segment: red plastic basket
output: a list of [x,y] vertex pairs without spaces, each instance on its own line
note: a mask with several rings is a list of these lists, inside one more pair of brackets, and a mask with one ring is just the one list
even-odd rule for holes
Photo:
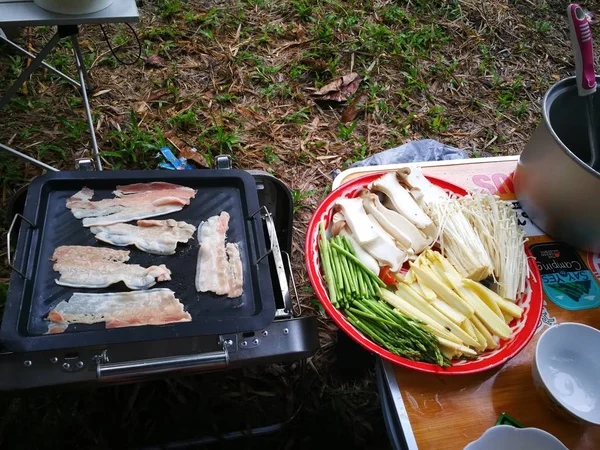
[[[528,249],[530,276],[527,282],[527,292],[516,302],[524,311],[521,319],[514,319],[509,325],[512,331],[512,337],[501,341],[498,348],[481,354],[477,359],[453,361],[451,367],[443,368],[433,364],[412,361],[389,352],[366,337],[349,323],[343,314],[332,305],[329,299],[324,279],[321,272],[318,248],[319,224],[323,220],[328,228],[332,215],[334,206],[337,200],[343,197],[351,198],[359,195],[360,191],[383,174],[379,173],[360,177],[348,182],[329,194],[317,208],[309,224],[305,244],[305,261],[311,283],[317,296],[329,315],[339,327],[364,348],[395,364],[424,372],[448,375],[471,374],[497,367],[516,355],[524,348],[534,335],[541,317],[543,305],[543,290],[538,268]],[[437,178],[427,177],[433,184],[458,195],[466,195],[466,190]]]

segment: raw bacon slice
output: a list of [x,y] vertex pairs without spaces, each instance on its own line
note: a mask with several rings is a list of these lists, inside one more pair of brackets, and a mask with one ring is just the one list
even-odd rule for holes
[[162,325],[171,323],[192,321],[190,314],[184,310],[184,306],[175,296],[174,292],[169,289],[154,289],[146,291],[96,294],[84,293],[74,293],[69,300],[60,302],[48,315],[48,320],[52,322],[49,327],[49,334],[64,332],[69,324],[90,324],[102,322],[106,322],[106,328],[115,328],[146,325]]
[[198,238],[200,246],[198,257],[196,276],[196,289],[200,292],[214,291],[217,295],[226,295],[231,298],[240,297],[243,292],[243,272],[239,249],[238,245],[233,243],[225,244],[229,223],[230,216],[227,212],[223,212],[218,216],[211,217],[206,221],[201,223],[198,230]]
[[185,206],[190,203],[190,199],[195,197],[196,191],[190,188],[169,183],[158,182],[145,184],[135,184],[127,186],[119,186],[115,192],[116,198],[107,199],[96,201],[91,201],[94,191],[86,187],[68,199],[66,205],[77,219],[83,219],[83,225],[87,227],[105,225],[158,216],[181,210]]
[[164,215],[179,211],[188,204],[179,199],[171,197],[165,197],[155,201],[151,204],[147,204],[137,207],[128,207],[119,212],[100,217],[92,217],[84,218],[82,222],[84,227],[103,226],[117,223],[121,223]]
[[[136,193],[110,199],[106,199],[97,201],[91,201],[94,191],[88,188],[84,188],[68,199],[66,205],[73,213],[77,218],[96,217],[121,211],[128,207],[133,207],[142,206],[148,204],[155,204],[162,205],[171,203],[174,204],[187,205],[194,196],[195,191],[191,190],[182,190],[174,189],[149,191]],[[159,201],[164,199],[170,199],[170,201]]]
[[125,264],[129,257],[129,251],[117,250],[105,248],[82,246],[61,246],[56,249],[51,259],[56,262],[53,267],[62,276],[55,282],[61,286],[88,288],[103,288],[122,281],[131,289],[147,289],[155,285],[157,281],[166,281],[171,279],[171,272],[165,265],[153,266],[146,268],[139,265]]
[[230,286],[228,296],[233,298],[241,296],[243,292],[243,272],[238,243],[228,243],[226,246],[226,251],[228,258],[230,274],[229,285]]
[[114,193],[117,197],[121,197],[125,195],[143,192],[173,190],[181,191],[182,194],[191,194],[192,199],[194,196],[196,191],[191,188],[166,182],[153,182],[149,183],[139,183],[122,186],[118,186]]
[[96,239],[103,241],[116,246],[123,246],[134,245],[139,249],[148,253],[160,255],[171,255],[175,253],[178,242],[187,242],[192,236],[196,230],[194,226],[182,221],[169,220],[137,220],[137,226],[121,223],[104,226],[92,227],[91,232],[95,234]]

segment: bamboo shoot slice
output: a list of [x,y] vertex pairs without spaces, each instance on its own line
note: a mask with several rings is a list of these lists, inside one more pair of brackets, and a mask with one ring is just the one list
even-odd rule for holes
[[[506,339],[510,336],[510,329],[504,320],[504,316],[498,316],[480,297],[476,292],[485,292],[485,287],[479,283],[462,277],[460,275],[447,260],[440,255],[436,253],[437,258],[443,266],[449,281],[451,282],[455,289],[461,296],[474,310],[478,317],[491,333],[487,332],[491,336],[492,333]],[[488,336],[484,335],[489,344]],[[483,335],[483,330],[479,330]]]
[[451,320],[455,323],[460,325],[462,323],[466,320],[468,320],[464,315],[457,311],[448,304],[440,299],[436,298],[431,303],[432,306]]
[[436,322],[401,298],[386,289],[381,289],[380,291],[384,300],[404,314],[411,318],[423,321],[426,325],[425,327],[437,337],[442,337],[457,343],[462,343],[462,341]]
[[477,339],[480,344],[480,351],[485,351],[488,347],[488,343],[486,339],[483,335],[473,323],[469,318],[471,324],[473,325],[473,329],[475,333]]
[[438,340],[441,346],[446,347],[457,350],[461,353],[470,356],[477,356],[477,352],[470,348],[460,344],[457,344],[453,342],[443,338],[438,338]]
[[413,282],[415,283],[407,284],[405,283],[406,285],[416,293],[422,297],[426,299],[424,300],[430,301],[424,294],[420,286],[417,282]]
[[496,296],[494,299],[498,305],[501,311],[513,317],[520,318],[524,310],[518,306],[510,301],[506,300],[500,296]]
[[476,315],[470,319],[477,331],[479,331],[484,338],[487,343],[487,349],[494,349],[498,347],[498,343],[497,342],[489,331]]
[[472,337],[449,319],[434,308],[424,299],[418,296],[405,285],[399,285],[399,291],[405,296],[401,298],[407,302],[454,335],[460,339],[464,343],[475,346],[478,344],[477,340]]
[[444,284],[431,272],[420,268],[412,264],[411,268],[415,273],[420,282],[422,279],[424,284],[425,284],[436,293],[439,297],[445,301],[468,318],[472,316],[474,312],[473,307],[469,305],[453,291]]
[[[463,283],[476,295],[472,297],[473,299],[477,298],[480,302],[486,306],[488,310],[493,311],[490,306],[491,305],[495,306],[500,314],[500,316],[494,313],[494,315],[500,320],[496,321],[492,320],[488,315],[481,310],[484,315],[479,314],[479,318],[489,327],[491,326],[490,331],[492,331],[503,339],[507,339],[510,335],[510,328],[506,324],[497,304],[489,293],[496,294],[479,283],[464,278]],[[501,321],[502,326],[495,327]]]

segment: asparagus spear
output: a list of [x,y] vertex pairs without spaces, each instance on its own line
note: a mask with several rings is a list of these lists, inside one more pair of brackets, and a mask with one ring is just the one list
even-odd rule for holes
[[413,360],[427,362],[445,366],[449,365],[449,360],[442,354],[438,338],[424,327],[422,322],[407,317],[381,300],[381,288],[385,288],[385,284],[357,258],[356,253],[348,240],[342,237],[326,240],[324,224],[321,222],[319,247],[326,281],[328,285],[331,301],[337,308],[341,308],[351,324],[372,340],[394,354]]
[[319,249],[325,277],[329,292],[329,295],[331,302],[337,309],[338,305],[336,291],[336,286],[331,265],[331,261],[329,259],[327,244],[327,239],[325,233],[324,223],[322,221],[319,225],[320,229]]

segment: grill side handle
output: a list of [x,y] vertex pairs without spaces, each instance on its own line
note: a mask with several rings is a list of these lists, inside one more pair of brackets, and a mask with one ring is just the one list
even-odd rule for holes
[[270,212],[266,206],[262,206],[262,207],[252,214],[246,219],[254,222],[255,244],[256,260],[253,265],[257,265],[274,251],[274,245],[272,240],[270,240],[270,247],[264,254],[260,255],[260,249],[258,243],[258,226],[255,224],[259,221],[262,220],[264,212],[264,219],[271,222],[274,228],[274,223]]
[[108,362],[108,355],[105,353],[99,358],[96,369],[96,373],[98,381],[115,382],[120,382],[155,375],[159,375],[172,372],[191,371],[209,371],[222,369],[228,366],[229,362],[229,354],[225,344],[222,351],[218,351],[187,355],[160,358],[156,358],[126,362],[114,363]]
[[[13,235],[13,231],[19,219],[21,219],[27,223],[31,229],[35,229],[36,225],[29,220],[23,215],[19,213],[16,213],[13,218],[7,234],[6,242],[7,248],[7,262],[10,267],[25,279],[27,279],[26,272],[26,267],[21,267],[20,269],[15,266],[15,261],[11,255],[11,236]],[[24,257],[25,262],[22,264],[26,266],[28,259]],[[16,260],[16,254],[15,257]]]

